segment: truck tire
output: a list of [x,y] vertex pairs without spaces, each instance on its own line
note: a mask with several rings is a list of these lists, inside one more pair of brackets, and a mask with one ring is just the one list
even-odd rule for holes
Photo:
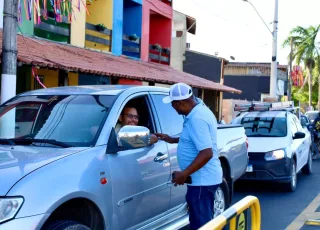
[[312,153],[310,148],[309,152],[308,161],[304,167],[302,169],[302,173],[306,174],[308,175],[312,173]]
[[214,209],[214,217],[218,216],[230,206],[230,197],[229,190],[227,182],[224,177],[222,182],[215,192]]
[[293,159],[291,165],[291,178],[290,182],[286,183],[285,186],[286,191],[290,192],[294,192],[296,190],[297,184],[297,176],[296,167],[296,163]]
[[74,221],[62,220],[60,221],[56,221],[50,224],[46,227],[45,226],[44,230],[89,230],[91,229],[86,226]]

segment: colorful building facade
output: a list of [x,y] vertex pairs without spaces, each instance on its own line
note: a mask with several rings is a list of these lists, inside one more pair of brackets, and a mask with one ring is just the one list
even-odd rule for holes
[[[171,0],[97,0],[93,1],[87,0],[72,0],[72,5],[76,6],[81,3],[78,9],[74,9],[71,20],[65,14],[57,23],[54,7],[50,6],[50,0],[40,1],[41,23],[35,23],[36,14],[33,8],[31,14],[27,13],[25,7],[21,6],[21,21],[17,32],[27,36],[33,36],[40,39],[45,39],[82,48],[89,49],[99,52],[106,52],[118,56],[123,55],[129,58],[158,63],[165,65],[170,65],[171,40],[173,12]],[[127,84],[140,85],[148,83],[137,80],[124,79],[118,78],[116,80],[106,76],[93,75],[62,71],[53,69],[45,69],[39,68],[37,72],[40,80],[48,87],[67,85],[120,84]],[[35,89],[40,86],[34,83],[32,73],[31,69],[23,68],[24,71],[28,70],[26,74],[29,79],[24,90]],[[0,0],[0,7],[3,6],[3,0]]]

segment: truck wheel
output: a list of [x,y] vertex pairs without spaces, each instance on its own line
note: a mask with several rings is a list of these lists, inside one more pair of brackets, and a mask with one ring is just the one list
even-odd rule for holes
[[294,192],[296,190],[297,182],[297,176],[296,167],[296,163],[293,159],[292,161],[291,168],[291,178],[290,182],[289,182],[285,184],[285,189],[290,192]]
[[217,189],[215,193],[214,208],[214,217],[218,216],[219,215],[227,209],[230,205],[230,201],[229,190],[227,182],[224,178],[223,181],[219,187]]
[[310,148],[309,152],[308,161],[306,165],[302,168],[302,171],[303,173],[308,175],[312,173],[312,153]]
[[74,221],[62,220],[60,221],[56,221],[50,224],[46,227],[45,226],[45,230],[89,230],[91,229],[86,226]]

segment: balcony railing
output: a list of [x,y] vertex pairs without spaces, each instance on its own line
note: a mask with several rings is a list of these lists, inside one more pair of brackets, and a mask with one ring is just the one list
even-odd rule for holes
[[158,63],[164,63],[170,65],[170,49],[164,48],[158,48],[154,46],[156,45],[150,45],[149,48],[149,59],[152,61],[158,61]]
[[[47,19],[42,16],[41,17],[41,23],[39,24],[34,24],[35,34],[37,36],[43,37],[57,41],[68,41],[70,36],[70,24],[68,20],[68,17],[64,16],[62,16],[62,22],[57,22],[55,21],[55,17],[56,17],[53,11],[49,10],[47,12]],[[44,15],[44,9],[41,9],[41,15]],[[52,33],[56,35],[50,36],[48,36],[48,33]]]
[[133,53],[134,54],[140,57],[141,43],[141,39],[139,37],[132,35],[123,35],[123,52]]
[[112,30],[107,29],[109,28],[101,29],[101,30],[95,25],[90,23],[86,23],[86,30],[93,31],[98,33],[102,35],[106,35],[110,37],[108,38],[110,39],[104,38],[86,33],[85,37],[86,41],[87,41],[95,43],[104,45],[109,47],[109,51],[111,52],[112,38]]

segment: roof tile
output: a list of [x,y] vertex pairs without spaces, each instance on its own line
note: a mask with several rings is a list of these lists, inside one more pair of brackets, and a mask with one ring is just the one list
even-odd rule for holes
[[[161,83],[166,83],[171,84],[179,82],[183,82],[197,88],[218,90],[228,92],[240,93],[242,91],[229,87],[183,72],[176,70],[169,66],[160,64],[136,60],[123,56],[115,56],[109,53],[100,52],[64,44],[57,43],[39,38],[17,35],[18,45],[18,61],[27,64],[41,67],[45,67],[59,69],[63,69],[69,71],[77,71],[86,73],[110,76],[147,81],[151,81]],[[2,41],[2,30],[0,30],[0,38]],[[2,44],[0,44],[0,51],[2,48]]]

